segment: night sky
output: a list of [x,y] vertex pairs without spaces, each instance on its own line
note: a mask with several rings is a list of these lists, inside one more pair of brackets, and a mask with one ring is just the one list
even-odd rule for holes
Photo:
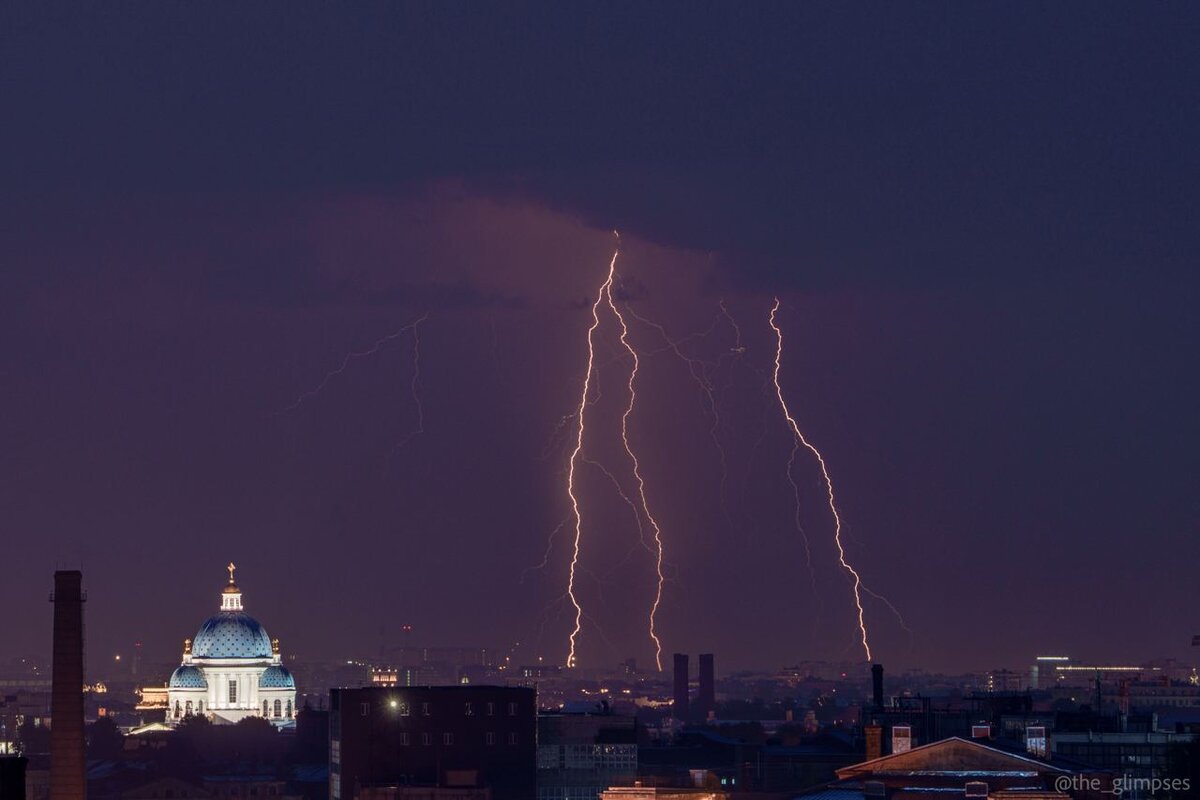
[[[560,530],[541,569],[549,535],[570,513],[564,485],[594,297],[621,231],[618,302],[666,328],[689,357],[711,363],[727,469],[724,480],[705,395],[654,329],[631,320],[630,339],[643,354],[631,434],[665,543],[670,576],[659,624],[667,651],[714,651],[722,668],[862,657],[819,473],[802,452],[794,470],[817,579],[810,579],[785,472],[793,441],[767,384],[775,353],[766,313],[779,296],[784,392],[804,432],[826,455],[846,523],[846,551],[869,585],[903,613],[910,635],[882,603],[866,598],[876,659],[943,670],[1025,664],[1039,652],[1110,661],[1190,654],[1200,557],[1197,340],[1200,14],[1195,4],[1023,3],[194,4],[4,4],[0,11],[0,606],[6,610],[0,657],[49,653],[51,572],[58,566],[84,569],[92,662],[144,640],[146,657],[169,662],[217,603],[227,561],[237,561],[247,610],[302,658],[369,657],[411,623],[419,643],[518,647],[513,659],[564,661],[570,620],[563,603],[571,530]],[[601,471],[585,463],[578,474],[585,518],[580,596],[588,613],[579,654],[585,667],[653,657],[644,624],[654,570],[627,509]],[[607,315],[596,337],[598,399],[588,410],[587,454],[634,490],[618,437],[629,366]],[[388,340],[307,395],[339,364],[422,316],[417,409],[411,333]],[[722,299],[742,330],[744,353],[718,307]]]

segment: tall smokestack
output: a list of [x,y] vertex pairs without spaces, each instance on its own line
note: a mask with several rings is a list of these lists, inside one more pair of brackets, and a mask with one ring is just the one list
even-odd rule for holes
[[873,690],[873,701],[874,707],[878,709],[883,707],[884,694],[883,691],[883,665],[876,663],[871,667]]
[[715,709],[715,672],[714,655],[710,654],[699,654],[699,672],[697,702],[699,716],[706,717]]
[[84,663],[82,575],[80,571],[56,571],[54,577],[54,593],[51,598],[54,605],[51,719],[51,747],[50,800],[84,800],[86,794],[84,728]]
[[674,670],[673,715],[677,720],[686,721],[689,715],[689,658],[687,654],[676,653],[673,657]]

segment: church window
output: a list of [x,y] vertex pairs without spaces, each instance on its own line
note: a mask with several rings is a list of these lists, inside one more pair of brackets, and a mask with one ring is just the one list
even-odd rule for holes
[[179,719],[181,716],[181,705],[178,699],[175,703],[174,712],[174,718]]
[[236,680],[230,680],[228,684],[228,703],[233,704],[237,702],[237,684]]
[[286,705],[287,715],[289,719],[293,717],[293,704],[291,700],[288,700]]
[[263,701],[262,716],[267,718],[269,715],[268,700],[264,699]]
[[193,701],[188,700],[190,701],[186,701],[185,708],[185,716],[193,716]]
[[279,718],[282,714],[282,705],[281,700],[277,699],[274,702],[274,717]]

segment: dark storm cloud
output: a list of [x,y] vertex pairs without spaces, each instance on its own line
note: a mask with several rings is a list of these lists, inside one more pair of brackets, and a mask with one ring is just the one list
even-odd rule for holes
[[189,4],[96,4],[84,8],[7,5],[4,11],[4,191],[21,193],[73,186],[379,188],[432,177],[463,176],[495,192],[521,192],[646,239],[720,253],[728,271],[762,284],[988,285],[1045,276],[1063,280],[1142,273],[1177,276],[1191,264],[1198,238],[1190,187],[1197,164],[1199,60],[1194,55],[1200,17],[1194,5],[824,4],[362,4],[347,12],[315,4],[258,4],[221,8]]

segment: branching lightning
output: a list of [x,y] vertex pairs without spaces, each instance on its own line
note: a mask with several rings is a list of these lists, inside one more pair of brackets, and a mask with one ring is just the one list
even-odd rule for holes
[[[860,575],[847,560],[841,539],[842,521],[837,507],[833,484],[825,461],[820,451],[806,439],[790,411],[784,398],[779,377],[781,369],[783,338],[782,331],[776,323],[776,316],[780,306],[780,300],[776,297],[769,315],[769,323],[776,336],[776,350],[773,376],[776,396],[786,420],[798,444],[806,448],[815,456],[823,477],[827,492],[827,500],[835,525],[834,538],[838,553],[839,562],[844,570],[852,577],[853,590],[862,645],[868,662],[872,657],[861,594],[864,589]],[[790,467],[789,463],[789,480],[791,480]]]
[[633,359],[628,381],[629,400],[621,420],[621,434],[625,450],[631,461],[633,473],[638,485],[638,491],[643,511],[654,533],[657,583],[655,598],[649,614],[649,634],[655,646],[655,657],[657,670],[662,671],[662,645],[656,630],[656,619],[662,598],[664,580],[663,565],[663,545],[661,528],[650,509],[646,494],[644,478],[641,473],[639,461],[630,443],[628,435],[628,422],[636,404],[636,393],[635,384],[640,366],[640,360],[637,352],[628,341],[628,326],[612,297],[611,287],[612,283],[611,278],[606,285],[605,292],[608,304],[621,326],[620,341]]
[[599,308],[614,277],[618,251],[614,251],[605,282],[601,286],[591,307],[592,323],[587,332],[587,362],[579,404],[575,413],[576,425],[575,445],[568,462],[567,490],[575,522],[575,532],[566,593],[575,610],[574,627],[569,636],[569,651],[566,663],[567,668],[576,667],[576,648],[577,638],[581,631],[584,612],[575,592],[575,582],[581,550],[583,519],[575,487],[575,472],[583,446],[586,427],[585,414],[588,404],[595,359],[595,333],[600,325]]
[[[572,418],[576,421],[574,448],[568,461],[567,476],[567,491],[576,525],[566,594],[575,610],[574,626],[568,640],[569,650],[566,664],[569,669],[577,665],[576,647],[583,620],[587,617],[576,593],[576,578],[580,568],[583,519],[575,482],[577,467],[580,461],[596,466],[607,476],[620,496],[630,507],[634,514],[641,543],[655,558],[656,590],[648,617],[649,636],[654,645],[657,669],[662,670],[662,645],[657,628],[657,616],[662,600],[665,580],[664,567],[664,550],[661,526],[651,510],[641,465],[629,437],[629,422],[637,401],[636,383],[640,367],[640,355],[629,340],[629,329],[625,318],[613,297],[613,286],[616,276],[616,264],[620,251],[619,234],[617,242],[605,279],[599,288],[591,307],[592,323],[587,332],[587,360],[585,376],[578,406],[574,413],[563,418],[556,431]],[[600,306],[606,304],[620,325],[620,343],[632,360],[627,385],[629,399],[621,418],[621,437],[637,486],[638,505],[634,503],[613,474],[599,463],[582,456],[586,427],[586,411],[595,400],[590,396],[593,376],[596,372],[596,332],[600,326]],[[642,521],[643,514],[653,533],[653,545],[648,541]]]
[[[377,340],[364,350],[350,352],[345,355],[339,366],[329,371],[315,387],[302,393],[288,406],[278,413],[287,414],[299,408],[304,402],[321,393],[332,380],[343,373],[354,361],[369,357],[379,352],[385,345],[411,331],[414,336],[414,355],[418,358],[417,326],[427,319],[428,314],[424,314],[415,320]],[[414,392],[419,382],[419,362],[413,380]],[[423,412],[417,395],[417,407],[423,426]]]

